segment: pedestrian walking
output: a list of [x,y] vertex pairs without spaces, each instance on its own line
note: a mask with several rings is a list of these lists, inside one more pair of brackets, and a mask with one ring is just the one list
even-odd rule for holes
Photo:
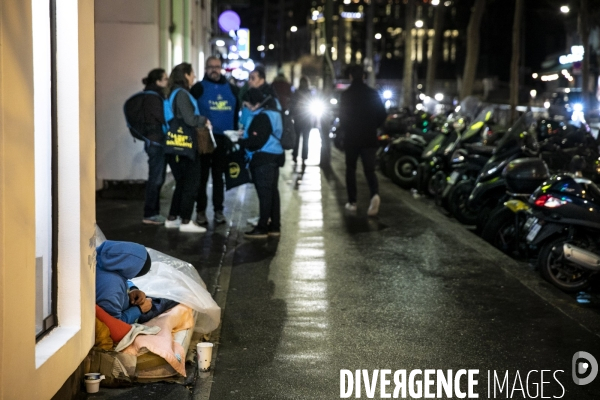
[[283,125],[281,114],[273,97],[265,94],[257,88],[250,88],[246,95],[245,100],[250,109],[250,113],[245,123],[245,130],[242,138],[238,143],[245,148],[250,158],[249,165],[259,200],[260,215],[258,223],[255,228],[245,233],[245,237],[251,239],[264,239],[270,236],[280,236],[280,200],[278,187],[279,169],[283,164],[285,156],[280,142],[283,132]]
[[213,153],[200,155],[201,173],[200,186],[196,198],[197,217],[196,222],[201,225],[209,224],[206,215],[207,201],[207,189],[209,173],[211,173],[213,187],[212,196],[215,224],[225,223],[226,219],[223,213],[224,194],[225,190],[224,181],[224,176],[227,166],[226,154],[232,143],[224,133],[227,130],[238,130],[238,113],[240,109],[238,99],[238,88],[227,81],[225,77],[221,74],[222,64],[220,59],[214,56],[209,56],[206,61],[206,73],[202,81],[195,84],[191,89],[191,93],[198,103],[200,113],[211,121],[216,147]]
[[364,69],[360,66],[352,66],[350,70],[351,86],[341,94],[339,110],[340,128],[344,136],[344,146],[346,166],[346,181],[348,202],[345,207],[349,212],[355,212],[357,208],[356,170],[358,158],[362,161],[364,173],[368,183],[371,197],[368,213],[370,217],[378,214],[380,199],[378,192],[378,181],[375,173],[376,153],[378,145],[377,136],[377,129],[384,121],[386,117],[386,111],[378,93],[364,83]]
[[299,86],[292,96],[290,102],[290,111],[294,121],[294,125],[296,133],[296,142],[292,154],[294,164],[298,163],[297,159],[299,155],[300,143],[302,139],[302,150],[301,154],[302,164],[302,169],[304,170],[306,166],[305,162],[308,157],[308,151],[309,135],[312,128],[312,116],[310,112],[310,103],[312,99],[312,94],[309,87],[309,80],[305,77],[300,78]]
[[[175,178],[176,184],[171,203],[169,215],[165,223],[165,228],[179,228],[180,231],[200,233],[205,232],[205,228],[191,221],[194,205],[200,184],[201,174],[200,158],[197,152],[198,143],[194,134],[193,139],[193,157],[168,154],[167,160]],[[195,131],[196,128],[210,127],[210,121],[200,114],[198,106],[189,92],[189,88],[193,85],[196,77],[190,63],[183,63],[176,66],[170,74],[169,83],[169,91],[172,95],[175,90],[180,89],[176,94],[172,102],[174,118],[191,128]]]
[[272,87],[281,105],[283,110],[288,110],[290,100],[292,96],[292,86],[285,76],[282,70],[280,69],[277,75],[271,84],[271,88]]
[[168,77],[165,70],[161,68],[157,68],[150,71],[147,77],[143,78],[142,81],[145,86],[144,91],[151,91],[156,93],[161,97],[155,96],[146,96],[143,103],[144,127],[144,135],[149,140],[144,143],[144,149],[148,156],[148,179],[146,184],[144,213],[142,223],[147,224],[159,225],[164,224],[165,218],[160,213],[160,192],[165,180],[166,168],[166,164],[163,143],[164,145],[164,137],[163,126],[165,123],[163,108],[163,101],[165,97],[165,91],[168,85]]

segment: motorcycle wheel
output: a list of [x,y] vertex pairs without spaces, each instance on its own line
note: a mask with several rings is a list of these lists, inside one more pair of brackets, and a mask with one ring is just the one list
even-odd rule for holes
[[515,213],[503,206],[493,209],[489,218],[482,231],[481,237],[504,253],[516,259],[521,259],[526,256],[526,248],[522,247],[523,226],[525,222],[525,218],[521,217],[518,221],[520,226],[518,231],[521,232],[521,236],[517,236],[517,230],[515,224]]
[[564,259],[563,245],[569,241],[567,237],[562,236],[545,244],[541,250],[538,259],[538,265],[542,277],[557,287],[565,292],[572,293],[583,290],[588,287],[590,283],[589,278],[592,273]]
[[476,220],[474,224],[476,225],[476,231],[477,233],[481,233],[486,225],[490,219],[490,216],[493,210],[493,206],[492,206],[488,204],[484,204],[479,210],[477,214]]
[[394,183],[405,189],[409,189],[415,185],[417,180],[417,174],[418,162],[414,157],[405,155],[395,156],[388,164],[387,162],[388,175]]
[[474,188],[474,183],[471,181],[463,181],[456,185],[456,186],[451,193],[448,202],[449,202],[452,214],[460,223],[467,225],[476,225],[478,214],[467,206],[469,196]]

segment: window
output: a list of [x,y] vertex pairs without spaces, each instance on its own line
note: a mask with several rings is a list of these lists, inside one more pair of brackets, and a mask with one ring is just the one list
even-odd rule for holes
[[56,7],[55,0],[32,0],[33,22],[34,73],[34,105],[35,201],[36,257],[36,304],[35,327],[36,338],[39,339],[57,324],[56,316],[57,246],[57,213],[58,209],[57,182],[57,151],[56,74]]

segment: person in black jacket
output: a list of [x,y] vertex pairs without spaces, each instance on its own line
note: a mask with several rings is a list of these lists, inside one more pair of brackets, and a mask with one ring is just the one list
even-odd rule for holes
[[377,215],[380,202],[378,191],[378,181],[375,173],[376,153],[378,145],[377,136],[377,129],[385,120],[387,113],[379,95],[376,91],[365,84],[364,79],[364,72],[361,66],[353,66],[350,70],[351,86],[341,94],[339,109],[340,128],[344,135],[344,148],[346,160],[346,182],[348,198],[348,202],[345,207],[350,212],[356,212],[357,191],[356,182],[356,171],[358,156],[362,159],[363,169],[369,186],[371,198],[368,215],[373,216]]
[[[144,213],[142,223],[147,224],[162,225],[166,219],[160,213],[160,192],[165,180],[166,166],[163,144],[164,138],[162,127],[165,122],[164,120],[163,103],[160,98],[153,96],[146,96],[144,102],[145,137],[149,139],[145,143],[144,148],[148,156],[148,179],[146,185]],[[152,69],[142,81],[145,86],[144,91],[152,91],[158,93],[163,99],[165,96],[165,89],[168,83],[168,76],[163,68]]]
[[283,131],[282,117],[275,100],[272,96],[264,94],[260,89],[250,88],[244,98],[245,102],[244,106],[250,109],[248,119],[244,121],[245,129],[243,137],[239,140],[239,144],[244,147],[251,157],[250,169],[259,200],[260,216],[257,226],[250,231],[245,233],[245,237],[251,239],[263,239],[269,236],[280,236],[280,200],[278,188],[279,168],[284,164],[285,154],[280,142]]

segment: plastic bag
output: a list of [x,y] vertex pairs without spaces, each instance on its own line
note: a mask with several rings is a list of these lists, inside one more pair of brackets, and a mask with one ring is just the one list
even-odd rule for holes
[[147,248],[152,261],[151,269],[146,275],[132,279],[133,283],[149,297],[165,298],[176,301],[191,308],[199,313],[195,331],[202,333],[210,333],[220,325],[221,310],[207,290],[205,284],[195,269],[191,264],[152,249]]

